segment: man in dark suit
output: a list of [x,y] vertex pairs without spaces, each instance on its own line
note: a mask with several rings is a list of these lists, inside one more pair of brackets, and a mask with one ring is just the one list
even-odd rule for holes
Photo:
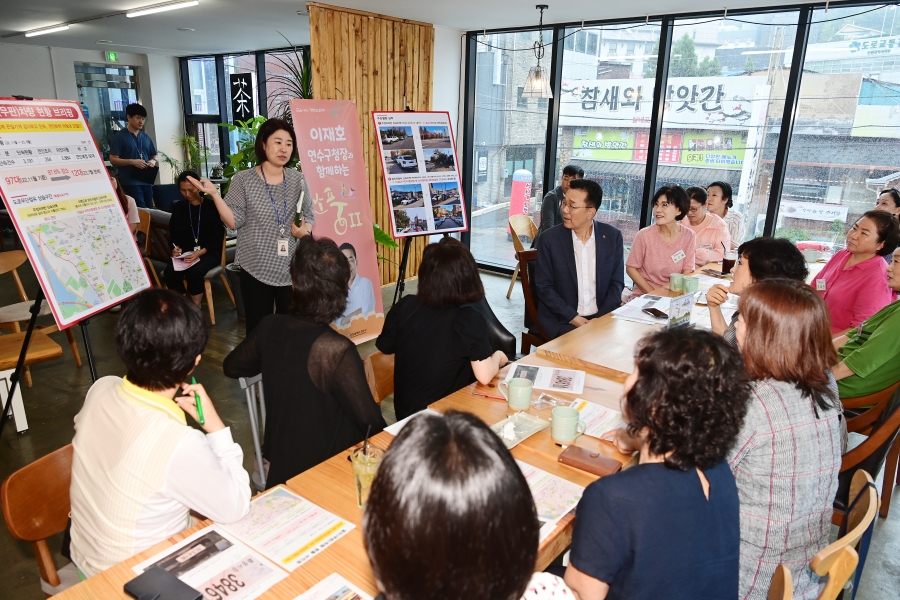
[[546,194],[543,198],[541,206],[541,218],[538,232],[533,243],[533,247],[538,248],[540,236],[546,231],[557,225],[562,224],[561,207],[565,195],[569,188],[570,182],[576,179],[583,179],[584,175],[584,171],[580,167],[569,164],[563,168],[561,184]]
[[602,188],[595,182],[578,178],[570,182],[562,207],[562,224],[549,229],[543,234],[538,250],[536,282],[539,302],[538,322],[551,339],[580,327],[592,319],[610,312],[619,306],[624,285],[623,237],[616,227],[593,220],[602,202]]

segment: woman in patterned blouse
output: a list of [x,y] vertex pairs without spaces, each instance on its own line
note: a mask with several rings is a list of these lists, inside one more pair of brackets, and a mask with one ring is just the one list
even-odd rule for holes
[[829,314],[824,303],[810,286],[795,280],[773,279],[754,283],[742,293],[736,335],[752,385],[749,408],[742,429],[728,459],[737,484],[740,501],[741,542],[739,599],[765,600],[773,573],[780,563],[789,567],[794,578],[794,598],[799,600],[817,598],[819,579],[808,567],[813,556],[828,544],[834,498],[837,491],[842,449],[840,426],[841,406],[831,368],[838,360],[831,342]]

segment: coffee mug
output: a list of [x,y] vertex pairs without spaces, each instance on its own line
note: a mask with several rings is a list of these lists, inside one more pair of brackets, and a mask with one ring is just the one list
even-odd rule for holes
[[562,406],[552,409],[551,428],[551,436],[553,440],[559,443],[567,444],[573,442],[575,438],[584,433],[586,426],[584,422],[580,420],[580,412],[574,408]]
[[510,409],[521,410],[528,409],[531,405],[533,383],[529,379],[523,378],[513,378],[508,381],[502,381],[497,385],[500,392],[507,401]]
[[683,291],[686,293],[695,293],[699,291],[699,277],[689,276],[683,276]]
[[679,273],[671,273],[669,281],[669,289],[674,292],[679,292],[683,291],[684,279],[683,274]]
[[808,248],[803,251],[804,258],[807,263],[814,263],[818,261],[819,257],[819,251],[815,249]]

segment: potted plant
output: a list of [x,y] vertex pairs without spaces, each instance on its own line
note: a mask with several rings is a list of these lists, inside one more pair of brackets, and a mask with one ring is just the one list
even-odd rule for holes
[[173,140],[184,150],[185,161],[180,161],[162,151],[159,152],[161,159],[171,170],[172,184],[154,185],[154,205],[163,210],[170,211],[173,203],[182,197],[174,180],[183,171],[190,170],[202,175],[202,166],[207,163],[210,156],[210,150],[205,146],[201,146],[196,138],[187,134],[179,136],[173,136]]

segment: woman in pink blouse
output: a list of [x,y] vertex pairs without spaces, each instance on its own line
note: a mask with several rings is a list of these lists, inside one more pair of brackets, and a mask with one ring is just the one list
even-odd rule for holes
[[846,236],[846,249],[836,253],[814,280],[813,287],[825,301],[831,317],[833,334],[857,326],[895,299],[896,295],[889,286],[883,256],[891,254],[898,244],[898,224],[888,212],[868,211],[855,223]]
[[731,238],[727,224],[722,218],[708,211],[707,206],[707,191],[700,187],[692,186],[686,190],[690,203],[690,207],[687,217],[687,226],[696,234],[696,247],[695,262],[698,268],[710,263],[719,262],[723,259],[724,248],[731,248]]
[[694,232],[690,228],[682,226],[680,222],[688,214],[690,203],[685,190],[679,186],[664,186],[655,193],[652,203],[655,224],[647,227],[638,232],[632,245],[626,263],[626,273],[634,282],[633,295],[638,296],[668,284],[670,274],[675,273],[691,274],[694,270],[696,245]]

